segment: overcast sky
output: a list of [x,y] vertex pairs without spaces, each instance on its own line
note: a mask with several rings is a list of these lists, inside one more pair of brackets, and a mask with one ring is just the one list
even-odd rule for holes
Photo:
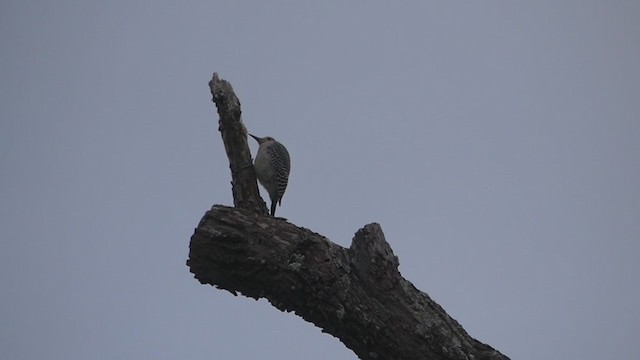
[[640,321],[640,1],[430,2],[322,1],[2,1],[0,5],[0,358],[6,359],[357,359],[336,339],[291,313],[282,313],[263,300],[254,301],[198,284],[185,265],[190,237],[204,212],[214,204],[232,204],[229,169],[207,83],[214,71],[231,82],[242,103],[244,123],[255,135],[271,135],[286,145],[292,157],[292,175],[278,214],[348,247],[356,230],[369,222],[379,222],[399,260],[402,275],[433,298],[473,336],[515,359],[639,359]]

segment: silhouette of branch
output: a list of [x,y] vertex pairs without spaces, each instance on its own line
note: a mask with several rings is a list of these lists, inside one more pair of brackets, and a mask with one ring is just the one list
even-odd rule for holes
[[[244,167],[232,164],[250,163],[244,126],[228,125],[225,121],[223,136],[232,171],[234,187],[234,207],[216,205],[203,216],[191,239],[188,265],[190,270],[201,283],[257,299],[264,298],[281,311],[291,311],[336,337],[363,360],[389,359],[407,360],[422,359],[442,360],[447,359],[506,360],[510,359],[489,346],[474,339],[431,298],[402,277],[398,269],[399,262],[385,238],[380,225],[372,223],[357,231],[349,248],[343,248],[321,235],[289,223],[285,219],[268,216],[264,202],[261,209],[252,192],[257,187],[252,168],[242,177]],[[239,103],[230,86],[222,86],[223,91],[217,92],[215,84],[211,86],[221,119],[232,115],[241,125]],[[215,74],[212,82],[220,81]]]

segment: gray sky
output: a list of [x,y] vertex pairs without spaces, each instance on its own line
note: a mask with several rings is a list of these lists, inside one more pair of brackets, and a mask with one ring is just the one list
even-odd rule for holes
[[640,1],[438,2],[309,2],[123,1],[3,1],[0,5],[0,279],[0,358],[10,359],[356,359],[340,342],[290,313],[281,313],[267,303],[234,296],[196,282],[185,265],[189,239],[204,212],[213,204],[231,204],[230,176],[207,83],[214,71],[231,82],[242,102],[245,125],[257,135],[271,135],[285,144],[293,157],[290,184],[278,214],[348,247],[354,232],[368,222],[379,222],[399,259],[401,274],[431,296],[473,336],[515,359],[640,359],[640,265]]

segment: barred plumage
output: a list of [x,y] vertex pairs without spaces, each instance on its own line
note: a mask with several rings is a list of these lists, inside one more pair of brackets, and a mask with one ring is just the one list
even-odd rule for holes
[[254,164],[257,177],[260,183],[268,191],[271,202],[271,215],[275,217],[275,212],[276,204],[280,204],[288,183],[288,179],[290,171],[290,157],[286,148],[280,143],[271,137],[266,137],[262,138],[249,134],[259,143],[259,147]]

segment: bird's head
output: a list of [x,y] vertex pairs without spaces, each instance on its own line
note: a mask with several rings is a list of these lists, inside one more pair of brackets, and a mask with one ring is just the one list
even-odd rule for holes
[[260,144],[270,141],[275,141],[275,139],[269,136],[268,136],[261,138],[251,134],[248,134],[252,137]]

